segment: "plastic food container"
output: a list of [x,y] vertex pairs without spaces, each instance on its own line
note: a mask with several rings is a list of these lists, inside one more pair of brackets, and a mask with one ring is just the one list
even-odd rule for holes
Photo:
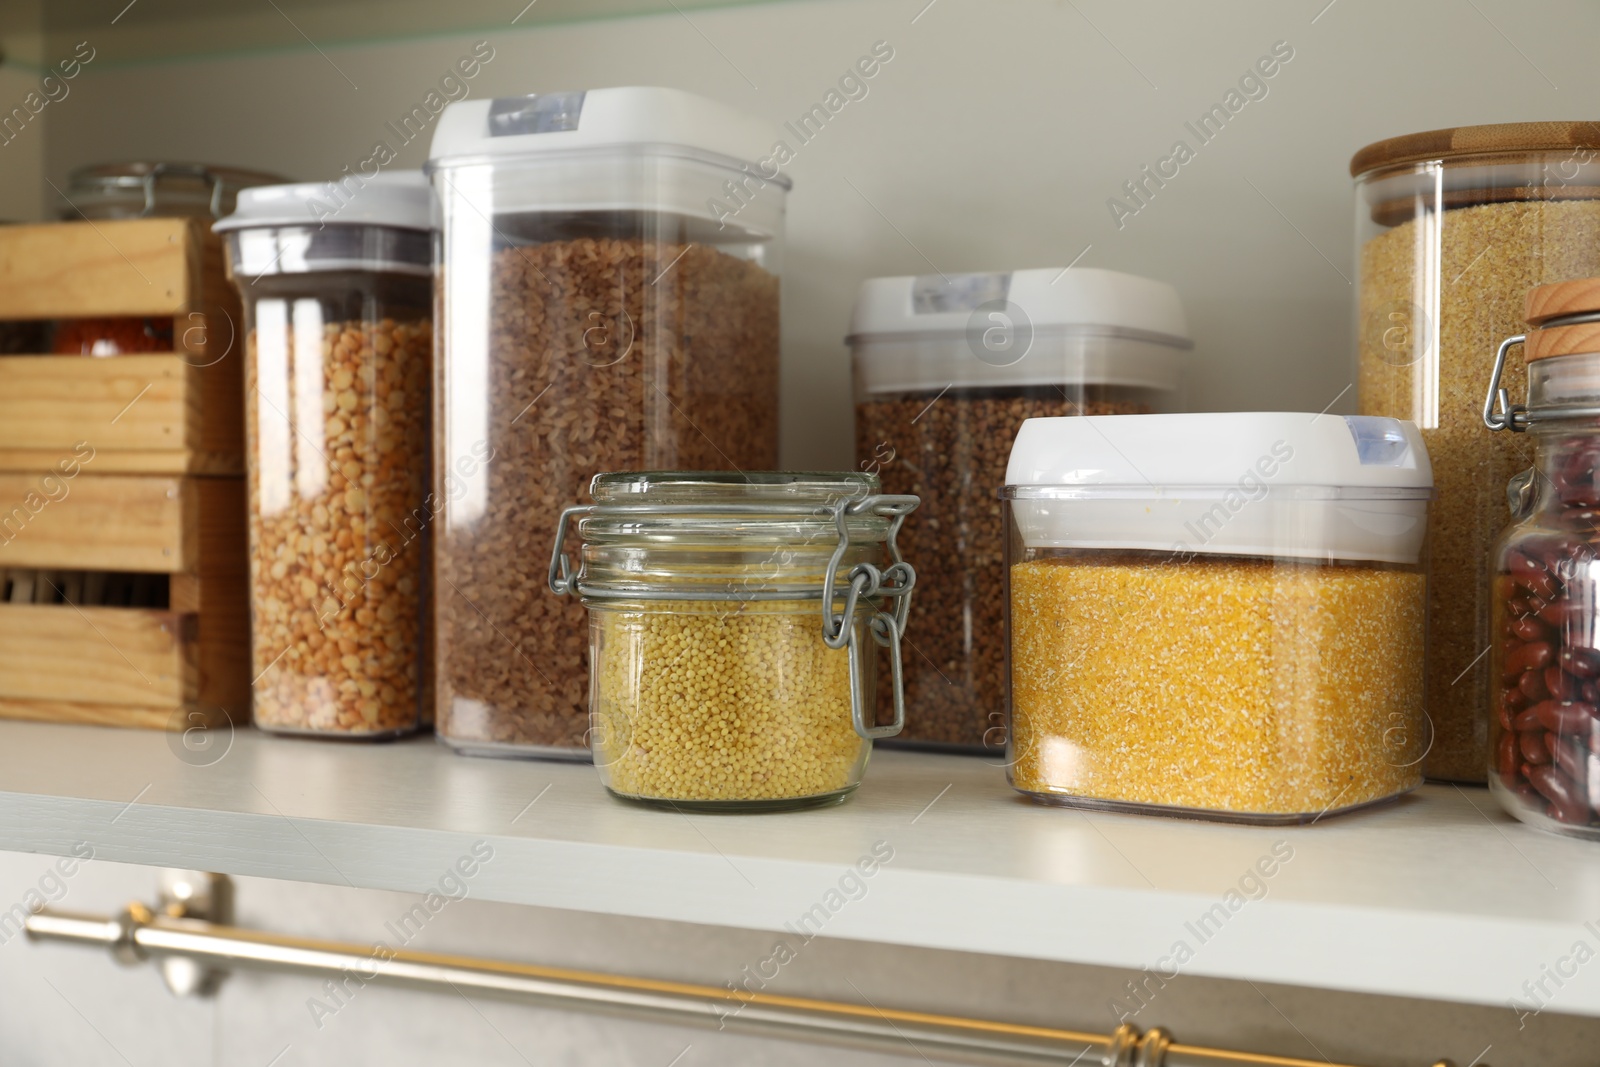
[[[860,783],[873,739],[894,735],[904,722],[899,650],[916,575],[896,549],[896,532],[916,498],[879,494],[877,478],[866,474],[645,472],[600,475],[590,489],[595,505],[566,508],[556,530],[548,581],[552,592],[578,594],[589,613],[593,757],[608,790],[621,797],[680,808],[763,811],[843,801]],[[876,646],[889,649],[895,721],[874,726]],[[576,574],[563,543],[572,533],[584,545]]]
[[863,283],[852,320],[858,469],[878,473],[887,492],[916,495],[925,503],[908,520],[900,538],[937,597],[922,600],[914,650],[905,661],[905,683],[910,716],[896,744],[976,750],[1003,748],[1005,672],[1001,488],[1012,441],[1024,420],[1035,417],[1166,412],[1181,408],[1181,382],[1191,343],[1178,293],[1166,284],[1110,270],[1053,268],[988,274],[878,278]]
[[1427,454],[1413,424],[1381,418],[1275,412],[1030,419],[1018,434],[1006,477],[1011,730],[1007,769],[1014,788],[1037,798],[1078,807],[1251,822],[1302,822],[1391,798],[1418,785],[1429,739],[1424,713],[1425,580],[1423,546],[1431,480]]
[[442,316],[435,493],[449,504],[437,540],[438,731],[445,742],[472,754],[588,758],[588,645],[580,606],[543,595],[544,571],[559,510],[582,496],[597,471],[651,469],[761,470],[776,467],[780,265],[786,178],[762,178],[757,162],[771,149],[771,130],[714,102],[673,89],[622,88],[452,103],[440,117],[429,165],[443,211]]
[[427,707],[423,633],[429,527],[440,505],[428,493],[429,388],[432,340],[432,192],[419,172],[401,172],[371,178],[329,215],[329,183],[265,187],[241,193],[237,212],[215,226],[227,236],[230,273],[245,307],[251,615],[255,725],[270,732],[373,738],[399,735],[417,729]]
[[[1600,123],[1545,122],[1455,128],[1393,138],[1363,148],[1350,163],[1357,187],[1359,406],[1361,413],[1407,419],[1419,425],[1433,461],[1438,497],[1429,521],[1430,591],[1429,714],[1438,735],[1423,767],[1430,778],[1482,782],[1488,759],[1486,701],[1493,679],[1483,650],[1492,643],[1483,561],[1507,520],[1502,489],[1510,475],[1529,466],[1533,454],[1527,438],[1484,433],[1481,412],[1485,360],[1502,338],[1522,331],[1525,294],[1534,286],[1600,274]],[[1526,385],[1521,361],[1506,367],[1505,384],[1518,397]]]
[[[1528,331],[1501,344],[1483,415],[1491,429],[1527,431],[1536,448],[1535,466],[1512,479],[1509,492],[1513,521],[1492,549],[1490,590],[1494,642],[1491,647],[1490,788],[1505,809],[1524,822],[1560,833],[1600,840],[1600,561],[1600,344],[1600,277],[1539,287],[1527,294]],[[1526,405],[1512,405],[1501,381],[1509,349],[1521,343],[1528,376]]]

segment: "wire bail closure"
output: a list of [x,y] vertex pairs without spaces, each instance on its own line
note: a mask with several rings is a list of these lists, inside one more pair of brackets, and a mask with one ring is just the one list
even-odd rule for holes
[[1490,431],[1510,430],[1514,432],[1525,432],[1528,425],[1527,409],[1525,404],[1510,404],[1508,391],[1500,385],[1507,354],[1512,347],[1526,343],[1526,334],[1520,334],[1505,339],[1498,347],[1483,411],[1483,421]]
[[[1507,390],[1500,385],[1507,355],[1511,348],[1526,344],[1528,334],[1519,334],[1505,339],[1498,347],[1483,411],[1484,424],[1492,431],[1509,430],[1520,433],[1528,429],[1533,418],[1526,404],[1511,404]],[[1538,418],[1591,418],[1600,416],[1600,405],[1588,404],[1541,406],[1537,414]],[[1549,329],[1589,323],[1600,322],[1600,311],[1586,311],[1552,318],[1539,323],[1536,329]],[[1531,373],[1528,385],[1531,396],[1532,380]]]
[[[597,599],[746,601],[820,599],[822,638],[829,649],[848,649],[850,676],[852,725],[858,736],[870,740],[896,736],[905,725],[904,681],[901,648],[916,579],[914,567],[902,558],[896,538],[906,516],[921,504],[916,495],[875,494],[864,498],[844,498],[823,512],[814,506],[774,504],[648,505],[581,505],[565,508],[559,518],[547,578],[551,593]],[[593,516],[681,515],[815,516],[831,513],[838,536],[821,589],[693,591],[653,590],[612,591],[582,584],[564,547],[574,519]],[[890,651],[894,713],[893,722],[880,726],[870,724],[869,694],[863,691],[863,653],[858,630],[852,623],[861,601],[893,601],[892,610],[876,610],[866,626],[874,642]],[[882,569],[871,563],[858,563],[845,575],[846,587],[841,593],[837,587],[840,566],[851,544],[848,519],[865,514],[890,520],[885,542],[892,564]],[[842,610],[834,611],[834,604],[842,599]]]
[[140,217],[150,217],[156,215],[157,186],[160,179],[170,174],[190,176],[203,180],[210,186],[209,209],[212,218],[220,219],[223,213],[221,209],[223,190],[222,178],[203,165],[191,164],[157,163],[143,175],[140,182],[145,202]]

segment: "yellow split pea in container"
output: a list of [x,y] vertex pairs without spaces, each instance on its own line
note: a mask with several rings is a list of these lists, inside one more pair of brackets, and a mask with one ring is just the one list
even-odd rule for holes
[[1417,786],[1429,738],[1423,711],[1424,593],[1422,546],[1432,473],[1415,426],[1392,419],[1266,413],[1029,419],[1014,444],[1006,486],[1010,678],[1009,776],[1014,787],[1037,798],[1077,806],[1257,822],[1298,822],[1388,799]]
[[[861,474],[654,472],[598,475],[590,490],[596,505],[567,509],[558,530],[549,579],[554,593],[578,592],[590,613],[591,748],[606,787],[620,797],[687,808],[735,811],[798,807],[844,800],[860,783],[873,739],[898,733],[904,720],[899,651],[914,574],[895,549],[895,533],[917,497],[879,495],[877,476]],[[874,726],[876,645],[890,648],[896,711],[892,725]],[[583,545],[581,568],[574,574],[562,546],[573,518]]]

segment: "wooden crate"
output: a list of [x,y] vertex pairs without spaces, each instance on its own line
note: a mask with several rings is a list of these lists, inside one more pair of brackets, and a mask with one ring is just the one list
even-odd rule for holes
[[0,227],[0,321],[137,317],[173,319],[174,352],[94,358],[38,355],[0,356],[0,570],[131,572],[168,575],[168,609],[0,603],[0,717],[171,728],[248,717],[250,683],[244,466],[243,318],[236,293],[224,277],[222,244],[201,220],[142,219]]
[[0,470],[43,470],[84,439],[96,448],[95,473],[243,474],[243,317],[237,295],[224,276],[221,242],[201,220],[143,219],[0,227],[0,321],[133,317],[174,319],[174,353],[95,358],[0,356]]

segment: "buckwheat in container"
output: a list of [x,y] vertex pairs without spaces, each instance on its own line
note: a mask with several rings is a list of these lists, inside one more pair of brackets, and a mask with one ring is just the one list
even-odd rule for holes
[[1013,437],[1026,418],[1172,411],[1181,408],[1181,386],[1191,344],[1178,292],[1158,281],[1107,270],[1052,268],[985,274],[876,278],[863,283],[852,322],[858,468],[879,474],[887,491],[916,495],[924,504],[908,518],[901,540],[920,565],[925,585],[940,591],[920,604],[915,651],[905,663],[907,699],[911,710],[898,744],[983,751],[1004,745],[1004,684],[1002,524],[999,494]]
[[1079,807],[1251,822],[1301,822],[1391,798],[1418,785],[1429,738],[1423,713],[1425,625],[1424,533],[1432,489],[1428,459],[1415,425],[1394,419],[1286,413],[1222,413],[1030,419],[1017,434],[1005,485],[1010,721],[1008,771],[1013,787],[1036,798]]
[[443,510],[436,527],[438,734],[456,749],[470,754],[587,758],[589,647],[582,608],[544,594],[544,570],[560,509],[583,498],[596,472],[639,469],[760,470],[776,467],[780,272],[786,179],[773,165],[771,129],[714,101],[671,89],[630,87],[455,102],[440,117],[428,166],[443,210],[435,496]]

